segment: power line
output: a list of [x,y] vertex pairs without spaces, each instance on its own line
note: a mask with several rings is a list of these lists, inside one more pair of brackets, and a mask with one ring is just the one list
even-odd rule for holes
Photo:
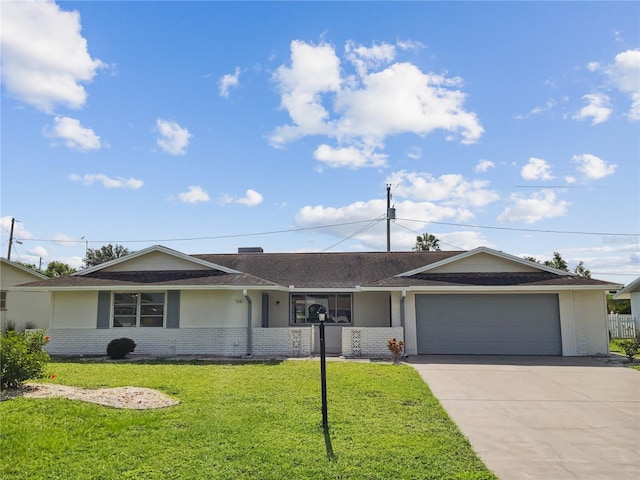
[[440,222],[434,221],[398,218],[397,220],[422,223],[442,225],[461,227],[465,227],[485,229],[505,230],[510,231],[519,231],[541,233],[569,234],[578,235],[619,236],[640,237],[640,233],[624,233],[602,232],[567,231],[555,230],[531,229],[508,227],[502,227],[481,225],[477,225],[457,223]]
[[[370,224],[378,222],[382,219],[379,217],[373,219],[297,228],[241,234],[235,234],[212,236],[175,238],[153,239],[123,240],[92,240],[91,243],[137,243],[170,242],[209,240],[232,238],[237,238],[298,232],[302,231],[315,230],[366,223]],[[640,233],[593,232],[553,230],[545,229],[533,229],[509,227],[503,227],[484,225],[476,225],[460,223],[431,221],[422,219],[414,219],[396,218],[396,224],[412,231],[414,231],[397,223],[398,220],[418,223],[460,227],[509,231],[517,231],[535,233],[545,233],[579,235],[613,236],[634,237],[640,237]],[[30,238],[20,238],[20,241],[66,243],[73,243],[88,242],[85,240],[46,239]],[[367,225],[364,229],[368,229],[371,225]]]
[[327,251],[333,248],[360,233],[362,233],[370,228],[375,224],[380,221],[384,219],[385,215],[383,214],[373,220],[367,225],[359,229],[349,236],[344,238],[336,243],[326,248],[322,251]]
[[[332,224],[281,230],[241,234],[235,234],[214,236],[200,237],[174,238],[134,240],[91,240],[91,243],[140,243],[163,242],[193,241],[245,237],[276,234],[285,233],[291,233],[301,231],[314,230],[328,228],[372,222],[377,222],[379,218],[372,219]],[[27,241],[54,242],[59,243],[78,243],[85,242],[85,240],[74,240],[44,239],[26,238],[20,240]]]

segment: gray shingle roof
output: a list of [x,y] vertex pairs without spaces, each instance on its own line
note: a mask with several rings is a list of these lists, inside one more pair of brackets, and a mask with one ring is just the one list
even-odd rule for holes
[[286,287],[293,285],[297,288],[352,288],[365,285],[458,255],[463,252],[442,251],[436,252],[419,252],[370,252],[336,253],[261,253],[239,254],[208,254],[191,256],[213,263],[224,266],[272,281]]
[[229,285],[248,286],[260,286],[264,287],[277,285],[272,282],[246,274],[231,274],[213,270],[170,270],[166,271],[130,271],[108,272],[97,271],[83,276],[75,276],[71,275],[33,283],[25,284],[32,287],[44,286],[51,287],[119,287],[139,285],[178,286],[225,286]]
[[398,288],[419,287],[470,286],[566,286],[609,285],[609,283],[589,278],[572,275],[560,275],[549,272],[493,272],[491,273],[423,273],[414,275],[410,277],[390,277],[374,283],[368,286],[375,287],[394,287]]
[[572,275],[562,275],[547,271],[532,272],[466,273],[434,273],[427,271],[410,276],[400,277],[395,276],[466,253],[458,251],[412,252],[295,253],[196,254],[190,257],[242,273],[228,273],[218,270],[109,271],[97,270],[80,275],[72,275],[24,284],[30,287],[77,288],[107,288],[143,285],[147,286],[208,287],[238,286],[243,287],[286,288],[292,285],[299,289],[350,289],[358,287],[401,288],[459,286],[604,286],[610,283]]

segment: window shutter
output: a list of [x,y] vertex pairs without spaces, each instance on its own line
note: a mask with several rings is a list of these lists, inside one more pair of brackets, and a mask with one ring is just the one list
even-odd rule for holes
[[167,303],[166,324],[166,328],[179,328],[180,322],[180,290],[176,290],[172,291],[167,291]]
[[262,296],[262,313],[261,324],[262,328],[268,328],[269,324],[269,296],[267,293],[263,293]]
[[98,294],[97,324],[97,329],[110,329],[111,296],[111,291],[99,291]]

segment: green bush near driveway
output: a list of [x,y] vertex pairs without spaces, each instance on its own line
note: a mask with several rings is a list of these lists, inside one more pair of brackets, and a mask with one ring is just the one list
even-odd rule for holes
[[330,438],[334,459],[328,459],[321,417],[319,363],[311,361],[287,361],[282,363],[229,365],[188,364],[51,363],[50,368],[58,383],[93,388],[128,386],[155,388],[181,401],[177,406],[155,410],[122,410],[71,400],[19,398],[0,403],[1,428],[0,478],[25,479],[279,479],[494,479],[412,367],[403,365],[330,362],[327,366]]

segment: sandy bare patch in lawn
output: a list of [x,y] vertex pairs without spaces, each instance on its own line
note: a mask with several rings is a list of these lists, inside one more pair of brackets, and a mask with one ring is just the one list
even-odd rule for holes
[[140,410],[162,408],[177,405],[178,401],[154,389],[127,386],[123,387],[99,389],[90,389],[63,385],[49,384],[28,383],[16,390],[2,392],[3,400],[20,396],[27,398],[47,398],[60,397],[94,403],[115,408]]

